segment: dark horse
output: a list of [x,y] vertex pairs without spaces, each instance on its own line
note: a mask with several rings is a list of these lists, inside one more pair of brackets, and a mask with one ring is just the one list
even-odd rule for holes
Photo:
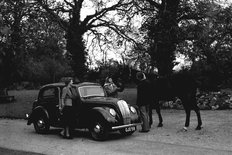
[[[163,125],[163,121],[160,109],[159,101],[163,101],[166,100],[166,101],[175,99],[177,96],[181,101],[182,103],[186,113],[186,119],[185,123],[184,130],[187,130],[187,127],[189,127],[190,121],[190,114],[191,110],[195,110],[198,121],[198,124],[196,128],[196,130],[200,130],[202,125],[201,115],[200,114],[200,110],[197,104],[196,97],[197,85],[195,79],[190,74],[186,73],[175,73],[168,77],[158,77],[154,75],[146,75],[147,77],[151,82],[153,87],[153,91],[155,104],[150,106],[154,108],[155,108],[159,118],[159,122],[158,127],[162,127]],[[152,116],[152,112],[150,109],[150,116]],[[152,117],[150,117],[151,119],[150,121],[152,125]]]

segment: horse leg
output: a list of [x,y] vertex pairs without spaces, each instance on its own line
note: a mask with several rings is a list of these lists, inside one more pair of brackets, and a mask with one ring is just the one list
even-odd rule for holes
[[153,123],[152,112],[153,108],[151,104],[149,107],[149,122],[150,128]]
[[183,129],[184,129],[186,132],[188,128],[190,123],[190,119],[191,109],[187,107],[184,106],[186,114],[186,118],[185,125]]
[[195,95],[191,95],[190,101],[192,101],[190,103],[191,107],[195,112],[197,116],[198,124],[196,128],[196,130],[200,130],[202,128],[201,125],[202,127],[202,122],[201,118],[200,111],[199,107],[198,107]]
[[196,130],[201,130],[202,126],[202,122],[200,112],[199,106],[198,108],[197,104],[195,104],[193,108],[196,113],[198,121],[198,126],[197,124]]
[[180,98],[182,102],[182,104],[184,108],[186,115],[186,116],[185,124],[183,128],[186,132],[189,126],[190,122],[191,107],[191,103],[187,96],[183,97],[180,97]]
[[156,106],[156,111],[158,115],[159,121],[159,123],[157,127],[162,127],[163,125],[163,120],[161,114],[161,112],[159,104]]
[[184,107],[186,112],[186,120],[184,130],[187,130],[187,127],[189,126],[190,118],[190,114],[192,108],[196,113],[198,121],[198,126],[197,124],[196,130],[200,130],[202,127],[201,128],[202,122],[200,112],[200,110],[198,106],[197,105],[196,97],[191,95],[191,96],[188,97],[190,98],[183,100],[186,102],[183,102]]

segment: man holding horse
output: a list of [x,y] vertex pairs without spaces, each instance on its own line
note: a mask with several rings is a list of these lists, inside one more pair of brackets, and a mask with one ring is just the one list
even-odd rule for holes
[[142,121],[143,122],[141,126],[142,128],[143,129],[139,132],[148,132],[150,129],[152,118],[150,120],[149,116],[150,106],[154,100],[153,98],[152,91],[152,87],[151,83],[146,77],[144,73],[140,72],[139,71],[136,75],[136,77],[139,81],[137,88],[137,104],[140,110],[140,113]]

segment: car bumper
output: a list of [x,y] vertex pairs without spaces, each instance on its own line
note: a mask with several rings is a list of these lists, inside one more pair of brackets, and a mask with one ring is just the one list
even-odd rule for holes
[[125,128],[132,127],[143,124],[141,123],[132,123],[134,124],[129,124],[117,126],[112,127],[111,129],[113,130],[117,130]]

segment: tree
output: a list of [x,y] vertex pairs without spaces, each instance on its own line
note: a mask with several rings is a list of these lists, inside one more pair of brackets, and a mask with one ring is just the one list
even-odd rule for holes
[[[123,25],[120,25],[120,22],[123,21],[123,14],[117,18],[113,16],[116,14],[115,10],[125,10],[127,7],[129,11],[132,4],[133,0],[119,0],[113,1],[101,0],[95,1],[97,0],[75,0],[71,1],[65,0],[57,2],[53,0],[36,0],[47,12],[53,21],[59,23],[60,27],[61,27],[65,30],[66,34],[67,43],[66,48],[67,52],[71,54],[72,67],[76,75],[81,79],[86,71],[87,70],[86,59],[87,54],[85,42],[83,38],[85,33],[90,32],[99,38],[100,38],[102,32],[97,28],[102,27],[106,27],[112,30],[121,37],[129,39],[124,30],[123,29]],[[91,14],[84,17],[82,13],[85,7],[89,7],[88,6],[94,9],[94,13]]]
[[191,71],[195,73],[197,77],[201,79],[201,83],[204,84],[204,87],[210,89],[215,88],[225,80],[228,79],[229,75],[231,71],[228,66],[231,66],[231,29],[231,6],[222,5],[216,1],[202,0],[198,1],[184,3],[182,2],[179,9],[181,13],[178,17],[179,29],[179,34],[177,47],[176,51],[186,55],[193,63]]
[[0,52],[0,72],[1,76],[0,83],[0,87],[3,88],[7,87],[13,80],[17,80],[18,79],[17,68],[18,68],[21,61],[23,49],[22,28],[23,23],[22,21],[25,14],[25,8],[26,6],[24,1],[18,1],[10,0],[8,1],[1,1],[1,23],[2,29],[0,39],[0,45],[1,43]]
[[[178,24],[177,20],[178,10],[180,2],[180,0],[163,0],[158,2],[156,1],[150,0],[146,0],[150,5],[148,12],[146,15],[148,15],[146,22],[144,22],[142,30],[148,31],[147,32],[148,37],[146,38],[148,46],[150,46],[146,49],[148,50],[151,57],[151,64],[154,68],[155,64],[158,69],[158,74],[162,76],[166,76],[167,75],[172,74],[172,70],[174,66],[174,62],[175,57],[174,53],[176,49],[177,40]],[[154,15],[152,15],[150,11],[152,11]],[[147,7],[143,9],[147,10]]]
[[[231,20],[232,6],[222,6],[218,4],[214,3],[206,3],[203,5],[205,9],[203,11],[205,19],[199,20],[197,25],[193,25],[189,28],[189,32],[190,32],[196,36],[192,39],[193,51],[195,56],[191,56],[199,59],[195,62],[193,66],[195,71],[197,70],[203,76],[208,79],[210,85],[215,87],[220,84],[224,83],[229,80],[232,74],[231,66],[232,56],[231,58],[232,52],[231,53],[232,48],[231,43],[232,39],[231,28],[232,30],[231,24]],[[203,63],[205,65],[199,65]]]
[[[65,41],[63,38],[65,32],[55,23],[54,23],[49,19],[44,11],[41,11],[41,7],[33,2],[35,1],[28,1],[22,0],[18,1],[12,0],[7,1],[1,1],[0,5],[1,9],[0,24],[1,22],[0,41],[0,83],[3,88],[8,86],[14,82],[20,82],[24,80],[32,82],[56,82],[61,75],[62,71],[64,76],[67,72],[66,71],[71,72],[68,67],[63,48]],[[40,77],[37,73],[41,73]],[[41,79],[37,78],[41,77]]]
[[31,12],[27,20],[28,24],[25,27],[25,31],[26,35],[25,40],[27,43],[27,48],[28,52],[25,59],[25,62],[23,63],[20,71],[23,76],[24,80],[39,83],[48,83],[55,82],[59,81],[62,76],[72,76],[73,72],[68,64],[69,62],[69,55],[65,51],[65,47],[64,31],[60,28],[58,24],[51,21],[47,16],[45,12],[39,10],[39,11],[35,12]]
[[[197,46],[195,43],[197,42],[203,45],[206,40],[207,34],[208,36],[205,26],[213,23],[209,23],[209,14],[214,12],[218,9],[220,5],[214,1],[205,0],[187,1],[173,0],[175,1],[167,0],[158,1],[152,0],[146,0],[149,5],[148,7],[146,2],[143,6],[138,9],[142,10],[145,19],[140,30],[147,35],[144,35],[144,42],[141,43],[145,46],[141,50],[146,52],[150,54],[151,58],[151,65],[157,67],[158,71],[161,76],[171,74],[173,68],[175,64],[175,53],[177,52],[184,51],[188,53],[187,55],[191,60],[195,59],[197,55],[200,56],[200,51],[204,51],[204,56],[208,53],[208,58],[210,58],[210,52],[207,52],[205,48]],[[193,52],[191,52],[195,49],[187,50],[191,46],[200,49]]]

